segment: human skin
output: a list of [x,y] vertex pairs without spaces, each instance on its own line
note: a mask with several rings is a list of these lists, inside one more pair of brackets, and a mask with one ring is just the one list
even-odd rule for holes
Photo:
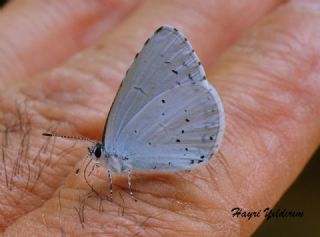
[[[4,8],[0,17],[1,40],[0,45],[0,84],[1,138],[0,175],[0,228],[3,236],[227,236],[250,236],[261,223],[263,218],[242,219],[232,217],[230,210],[235,207],[241,207],[247,210],[258,210],[273,206],[301,172],[320,142],[320,27],[320,1],[260,1],[256,0],[236,1],[182,1],[115,1],[111,3],[104,1],[70,1],[13,1]],[[93,193],[84,178],[84,165],[77,176],[75,171],[82,163],[90,144],[77,142],[78,150],[66,150],[74,143],[60,139],[55,139],[53,151],[45,153],[38,163],[32,161],[48,138],[40,135],[53,126],[57,132],[66,135],[80,135],[99,140],[107,114],[118,87],[135,54],[158,27],[166,24],[174,26],[185,34],[193,46],[206,70],[208,79],[214,86],[221,97],[225,109],[226,127],[222,145],[217,155],[206,164],[200,166],[189,172],[165,173],[149,173],[135,172],[132,181],[136,202],[128,195],[126,175],[114,176],[113,202],[106,200],[108,185],[106,171],[102,168],[96,169],[90,177],[90,182],[100,195]],[[27,147],[22,141],[25,133],[31,138],[21,166],[31,174],[29,179],[23,173],[14,177],[12,182],[5,179],[4,168],[9,179],[14,169],[14,161],[21,147]],[[30,124],[17,113],[17,108],[32,116]],[[16,129],[12,130],[20,125],[33,130]],[[44,163],[40,173],[37,164]],[[36,179],[34,187],[26,186]],[[49,156],[53,163],[44,162]],[[81,203],[85,206],[80,215]]]

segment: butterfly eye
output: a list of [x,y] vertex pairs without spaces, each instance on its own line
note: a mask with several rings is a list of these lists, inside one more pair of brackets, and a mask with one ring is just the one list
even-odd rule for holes
[[101,154],[101,147],[97,147],[94,152],[96,158],[100,158]]

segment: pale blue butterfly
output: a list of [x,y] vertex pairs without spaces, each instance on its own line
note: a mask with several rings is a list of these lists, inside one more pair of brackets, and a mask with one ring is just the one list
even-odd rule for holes
[[[198,165],[209,160],[217,151],[222,140],[224,129],[224,111],[220,98],[215,90],[206,79],[204,69],[186,37],[174,27],[164,26],[158,29],[151,38],[146,41],[143,48],[136,56],[124,79],[121,84],[110,110],[104,129],[102,141],[89,149],[89,154],[97,163],[107,167],[110,184],[110,200],[112,196],[112,173],[127,172],[129,191],[132,197],[131,184],[131,170],[158,171],[168,171],[189,170]],[[44,135],[50,136],[57,135],[46,133]]]

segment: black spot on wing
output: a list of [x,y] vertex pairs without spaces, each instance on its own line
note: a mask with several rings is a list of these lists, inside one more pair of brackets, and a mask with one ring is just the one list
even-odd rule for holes
[[145,41],[144,46],[147,45],[150,40],[150,38],[149,38]]
[[156,33],[160,32],[163,28],[163,26],[159,27],[155,32]]

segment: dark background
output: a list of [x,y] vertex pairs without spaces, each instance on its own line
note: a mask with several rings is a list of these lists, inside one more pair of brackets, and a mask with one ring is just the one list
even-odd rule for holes
[[0,0],[0,6],[1,8],[4,4],[5,6],[5,3],[9,2],[6,0]]
[[[275,210],[279,208],[283,209],[285,208],[291,211],[301,211],[305,214],[303,218],[273,218],[268,221],[265,221],[258,229],[253,236],[254,237],[286,236],[295,237],[302,237],[300,236],[309,237],[320,236],[320,148],[318,150],[295,182],[284,195],[273,209]],[[0,0],[0,7],[9,1],[7,0]]]

